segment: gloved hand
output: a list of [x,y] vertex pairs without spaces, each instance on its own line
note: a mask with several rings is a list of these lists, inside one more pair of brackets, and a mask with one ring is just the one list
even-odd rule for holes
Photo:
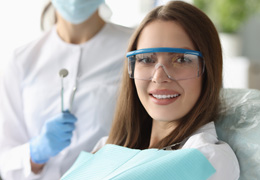
[[45,123],[41,131],[40,135],[32,139],[29,144],[30,144],[30,154],[32,162],[39,164],[43,164],[47,162],[49,158],[55,156],[61,151],[65,148],[70,145],[72,136],[72,133],[75,128],[75,123],[77,119],[77,118],[68,111],[64,111],[53,118],[45,122]]

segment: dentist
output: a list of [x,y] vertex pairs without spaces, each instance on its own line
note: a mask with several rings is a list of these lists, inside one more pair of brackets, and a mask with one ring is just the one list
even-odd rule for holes
[[[99,15],[98,8],[104,0],[51,0],[56,11],[57,23],[39,38],[15,50],[7,68],[1,79],[0,91],[0,173],[3,179],[25,179],[58,180],[69,169],[81,151],[91,151],[99,138],[108,135],[113,116],[119,82],[128,39],[132,33],[132,29],[105,22]],[[61,87],[59,71],[65,68],[68,72],[62,83],[63,93],[62,104],[65,111],[61,111],[61,102],[60,91]]]

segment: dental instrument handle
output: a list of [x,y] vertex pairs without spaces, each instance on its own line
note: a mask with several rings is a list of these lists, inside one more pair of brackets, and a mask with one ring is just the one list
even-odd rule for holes
[[68,70],[64,69],[61,69],[59,72],[59,74],[61,78],[61,111],[64,112],[64,93],[63,78],[66,77],[68,74]]
[[63,81],[63,77],[61,77],[61,112],[64,112],[64,102],[63,97],[64,99],[63,95],[64,97],[63,93],[64,95]]
[[71,113],[72,111],[72,109],[74,97],[77,89],[77,88],[76,84],[73,88],[73,91],[70,98],[70,108],[69,109]]

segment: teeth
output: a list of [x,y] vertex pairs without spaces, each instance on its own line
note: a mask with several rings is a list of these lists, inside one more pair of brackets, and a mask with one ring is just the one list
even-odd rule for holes
[[174,98],[179,96],[179,94],[169,95],[160,95],[152,94],[152,96],[158,99],[165,99]]

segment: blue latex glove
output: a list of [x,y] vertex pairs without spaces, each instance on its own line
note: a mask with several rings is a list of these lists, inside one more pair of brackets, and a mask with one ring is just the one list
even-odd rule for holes
[[32,139],[29,144],[30,144],[30,152],[31,160],[35,163],[39,164],[43,164],[47,162],[49,158],[55,156],[61,151],[65,148],[70,145],[72,136],[72,133],[75,128],[75,123],[77,119],[77,118],[68,111],[64,111],[51,119],[45,122],[45,123],[41,131],[40,135]]

